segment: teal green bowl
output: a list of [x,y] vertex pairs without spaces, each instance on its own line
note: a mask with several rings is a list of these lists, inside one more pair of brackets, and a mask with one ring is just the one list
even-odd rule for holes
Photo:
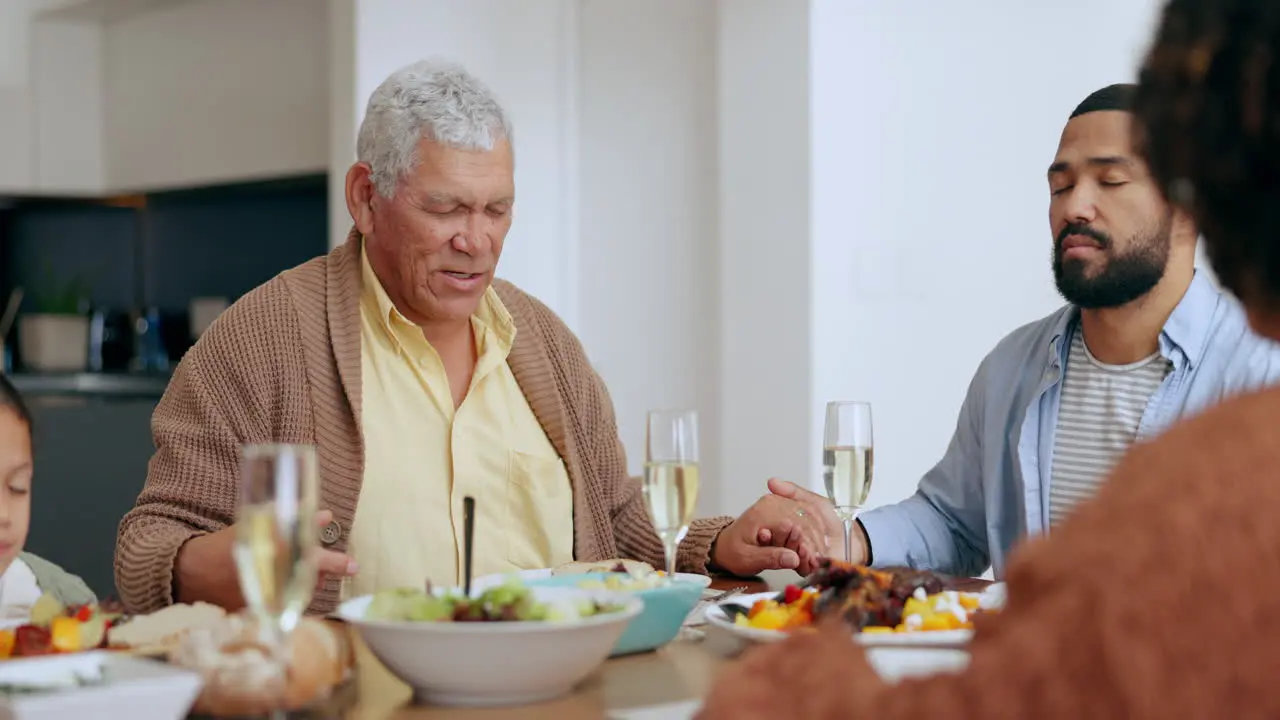
[[[687,617],[697,604],[710,580],[703,576],[693,576],[678,574],[668,586],[634,591],[622,591],[640,598],[643,603],[642,613],[632,620],[614,647],[611,657],[655,650],[675,639]],[[603,581],[610,577],[610,573],[587,573],[585,574],[553,576],[525,582],[530,586],[557,587],[579,587],[580,583],[588,581]]]

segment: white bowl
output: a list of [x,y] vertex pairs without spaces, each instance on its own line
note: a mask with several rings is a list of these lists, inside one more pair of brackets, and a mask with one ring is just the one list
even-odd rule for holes
[[418,622],[366,620],[364,615],[373,596],[356,597],[342,604],[335,614],[355,627],[368,648],[389,671],[413,688],[415,701],[454,706],[493,706],[525,704],[549,700],[567,694],[603,663],[632,618],[640,614],[644,603],[634,595],[563,588],[530,588],[539,602],[584,597],[616,605],[623,610],[571,622]]

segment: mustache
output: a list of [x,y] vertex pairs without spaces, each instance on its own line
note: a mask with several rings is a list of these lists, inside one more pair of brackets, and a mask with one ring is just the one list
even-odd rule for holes
[[1112,243],[1110,236],[1103,232],[1095,229],[1087,225],[1074,223],[1068,223],[1058,235],[1055,241],[1055,251],[1060,254],[1062,250],[1062,246],[1066,238],[1073,235],[1087,237],[1091,238],[1096,241],[1103,250],[1109,249]]

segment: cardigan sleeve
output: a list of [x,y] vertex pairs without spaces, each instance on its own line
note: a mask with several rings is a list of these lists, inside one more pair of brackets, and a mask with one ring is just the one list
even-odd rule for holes
[[309,403],[301,354],[288,348],[298,338],[298,323],[284,284],[271,282],[250,292],[217,319],[180,363],[152,417],[152,432],[156,450],[149,463],[146,481],[133,509],[122,519],[118,533],[115,562],[116,585],[126,607],[135,612],[150,612],[174,602],[174,568],[179,550],[191,538],[221,530],[234,522],[237,508],[240,447],[252,442],[309,442]]

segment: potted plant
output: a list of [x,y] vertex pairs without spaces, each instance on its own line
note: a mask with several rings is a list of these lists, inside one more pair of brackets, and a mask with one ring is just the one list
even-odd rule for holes
[[49,273],[43,286],[33,294],[36,311],[21,315],[19,322],[20,355],[24,367],[39,372],[83,372],[87,366],[89,321],[87,315],[88,295],[78,278],[66,284],[58,284]]

